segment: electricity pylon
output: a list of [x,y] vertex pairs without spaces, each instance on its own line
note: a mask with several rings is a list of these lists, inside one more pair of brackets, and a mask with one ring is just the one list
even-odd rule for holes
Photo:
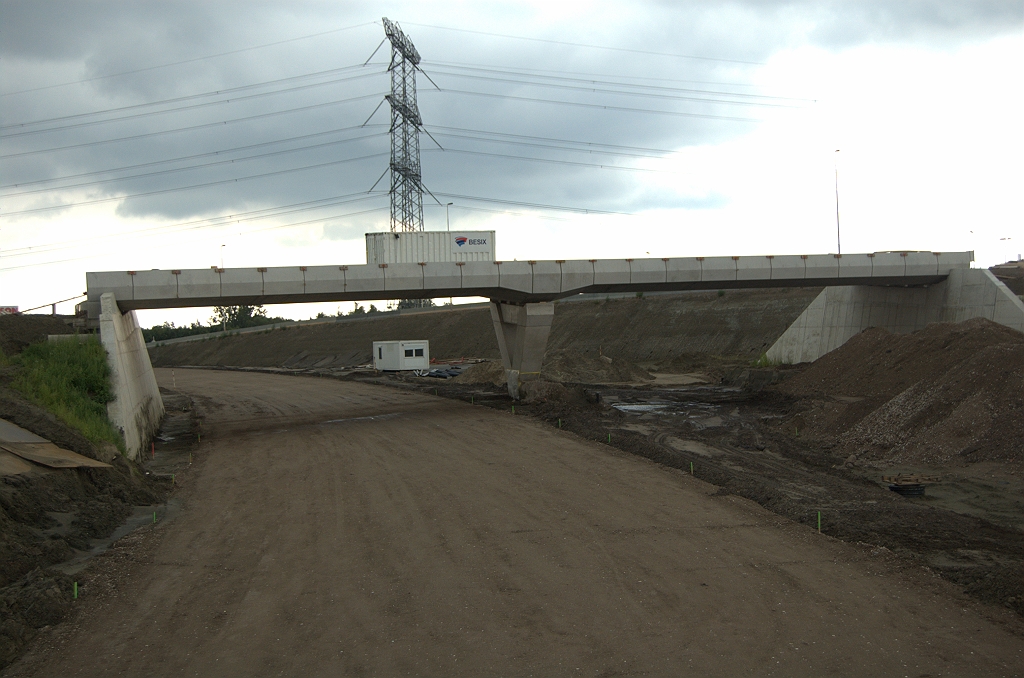
[[386,97],[391,109],[391,150],[390,163],[391,181],[390,190],[391,212],[390,226],[392,231],[423,231],[423,191],[420,160],[419,133],[422,123],[418,109],[416,93],[416,70],[421,58],[412,42],[401,30],[397,23],[383,17],[386,36],[392,46],[389,70],[391,77],[391,94]]

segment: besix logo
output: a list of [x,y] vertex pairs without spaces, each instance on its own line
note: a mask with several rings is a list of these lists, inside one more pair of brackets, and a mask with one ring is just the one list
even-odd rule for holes
[[454,241],[458,247],[462,247],[466,245],[473,246],[487,246],[487,238],[468,238],[464,236],[457,236]]

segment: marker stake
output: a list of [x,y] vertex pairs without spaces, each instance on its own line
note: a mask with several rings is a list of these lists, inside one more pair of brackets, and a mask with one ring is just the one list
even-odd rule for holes
[[821,513],[819,510],[817,513],[817,524],[819,535],[821,532]]
[[610,444],[611,442],[611,436],[610,431],[607,435],[607,443]]
[[74,582],[73,583],[73,599],[77,601],[78,595],[78,582],[76,581]]
[[690,468],[691,476],[695,475],[694,474],[694,466],[692,460],[690,463]]
[[153,523],[156,524],[157,520],[157,513],[155,510],[153,513]]
[[560,430],[561,426],[561,421],[560,417],[557,421],[557,426]]

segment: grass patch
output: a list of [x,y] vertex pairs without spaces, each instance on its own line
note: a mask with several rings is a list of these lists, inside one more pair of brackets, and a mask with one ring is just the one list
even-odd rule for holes
[[69,340],[36,343],[27,347],[17,356],[7,360],[20,368],[11,382],[11,387],[23,394],[29,400],[53,413],[62,422],[78,430],[94,444],[109,442],[117,446],[123,454],[126,450],[123,438],[107,417],[106,405],[114,399],[110,382],[110,374],[106,352],[97,338],[92,337],[85,341]]
[[753,361],[752,366],[760,368],[767,368],[778,367],[784,364],[783,361],[770,359],[765,351],[756,361]]

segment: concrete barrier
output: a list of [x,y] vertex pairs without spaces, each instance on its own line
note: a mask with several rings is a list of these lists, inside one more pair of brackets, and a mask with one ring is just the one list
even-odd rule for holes
[[134,311],[122,314],[118,308],[114,294],[107,292],[100,297],[100,340],[107,352],[111,375],[112,390],[116,399],[107,405],[108,417],[121,432],[124,438],[129,459],[137,459],[158,429],[165,411],[140,327]]
[[770,360],[791,364],[812,361],[841,346],[858,333],[870,327],[880,327],[899,334],[911,333],[935,322],[961,322],[972,318],[983,317],[1024,333],[1024,303],[987,269],[952,269],[945,281],[926,287],[874,287],[862,286],[826,287],[766,353]]

